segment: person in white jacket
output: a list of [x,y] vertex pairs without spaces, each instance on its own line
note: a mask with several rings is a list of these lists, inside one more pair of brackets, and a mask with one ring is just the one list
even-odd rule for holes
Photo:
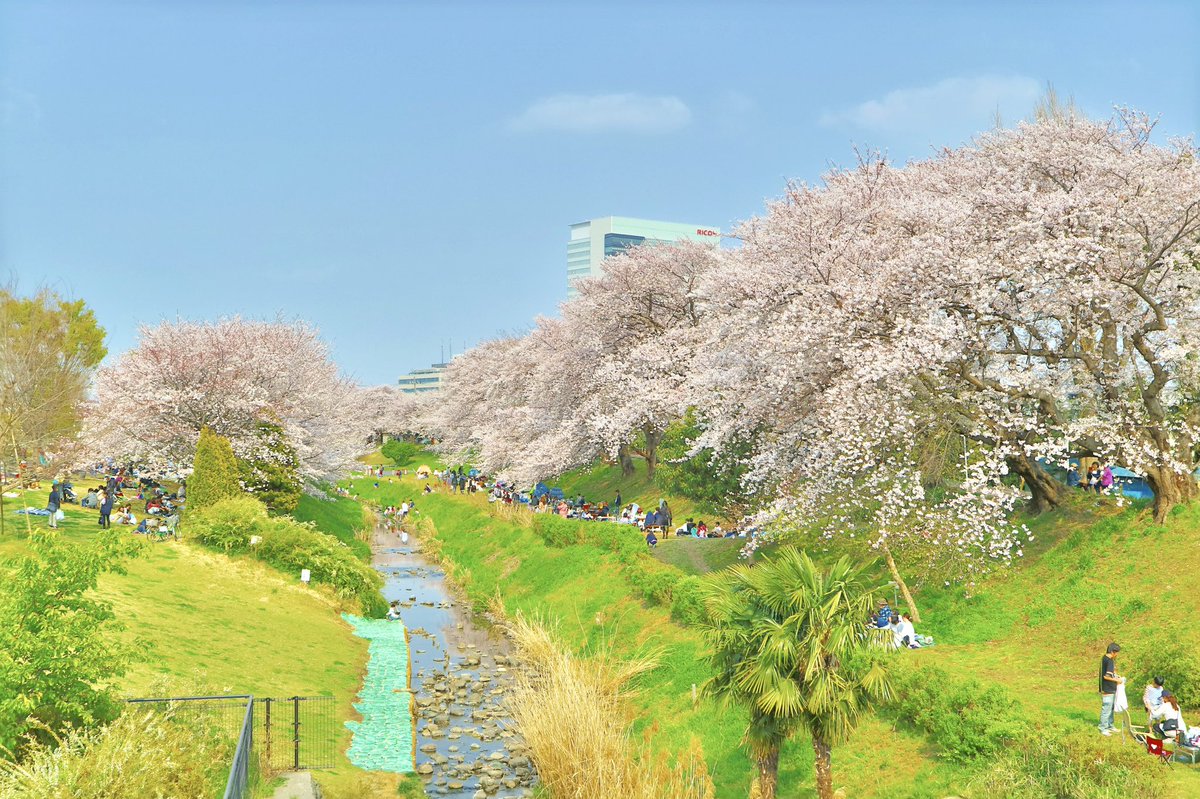
[[1152,731],[1155,736],[1166,740],[1174,740],[1180,732],[1187,729],[1176,698],[1170,690],[1164,690],[1161,697],[1162,701],[1158,707],[1151,715],[1150,719],[1153,723]]

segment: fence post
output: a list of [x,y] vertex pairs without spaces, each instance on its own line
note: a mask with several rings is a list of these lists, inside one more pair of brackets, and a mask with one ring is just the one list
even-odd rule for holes
[[293,711],[294,720],[293,724],[294,728],[294,769],[299,770],[300,766],[300,720],[299,715],[300,697],[293,696],[294,713]]
[[273,762],[272,757],[272,752],[271,705],[272,699],[268,697],[264,699],[265,707],[265,719],[264,723],[266,760],[269,768]]

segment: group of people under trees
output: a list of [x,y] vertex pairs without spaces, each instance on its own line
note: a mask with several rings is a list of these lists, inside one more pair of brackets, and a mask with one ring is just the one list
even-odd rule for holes
[[[173,533],[179,521],[180,507],[186,500],[186,480],[182,481],[176,491],[169,493],[155,480],[142,476],[135,481],[124,468],[106,476],[101,484],[88,488],[83,497],[77,497],[71,479],[53,480],[47,503],[50,528],[57,529],[57,522],[65,517],[61,505],[78,500],[80,507],[98,511],[97,525],[106,529],[112,526],[114,509],[116,510],[116,523],[134,527],[135,534],[151,534],[164,529]],[[126,499],[126,489],[136,488],[136,500],[145,502],[144,515],[140,520],[134,511],[132,501]]]
[[[1200,747],[1200,727],[1189,727],[1183,717],[1179,701],[1175,694],[1165,686],[1165,680],[1160,676],[1154,676],[1144,689],[1142,699],[1151,736],[1160,741],[1170,741],[1180,746]],[[1107,646],[1101,661],[1099,677],[1099,689],[1102,701],[1101,705],[1099,729],[1102,735],[1111,736],[1115,730],[1114,717],[1119,714],[1128,712],[1128,701],[1125,687],[1127,678],[1117,671],[1116,664],[1121,648],[1115,641]]]
[[1078,467],[1074,462],[1070,464],[1067,475],[1067,485],[1072,488],[1081,488],[1088,491],[1107,494],[1111,492],[1115,483],[1115,478],[1111,464],[1106,463],[1102,465],[1097,461],[1093,461],[1088,467],[1085,474],[1081,476]]
[[889,631],[892,636],[890,640],[885,639],[892,649],[917,649],[933,644],[932,637],[917,635],[911,616],[907,613],[892,609],[888,600],[880,600],[877,611],[870,618],[870,625],[876,628]]

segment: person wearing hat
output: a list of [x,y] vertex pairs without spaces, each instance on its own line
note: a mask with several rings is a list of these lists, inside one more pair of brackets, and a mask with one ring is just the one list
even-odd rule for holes
[[1175,740],[1182,730],[1186,730],[1186,725],[1182,717],[1178,703],[1172,692],[1164,689],[1161,695],[1161,702],[1159,706],[1151,715],[1150,720],[1153,724],[1152,732],[1156,737],[1166,740]]
[[1145,688],[1143,696],[1143,702],[1148,714],[1153,714],[1161,704],[1162,700],[1164,680],[1161,676],[1156,676]]
[[888,629],[893,615],[887,599],[880,601],[878,610],[875,616],[875,626],[882,629]]
[[1112,641],[1107,647],[1100,666],[1099,683],[1099,688],[1102,700],[1099,729],[1102,735],[1111,736],[1115,728],[1113,723],[1114,705],[1118,685],[1125,683],[1125,678],[1119,675],[1115,670],[1115,660],[1122,647]]

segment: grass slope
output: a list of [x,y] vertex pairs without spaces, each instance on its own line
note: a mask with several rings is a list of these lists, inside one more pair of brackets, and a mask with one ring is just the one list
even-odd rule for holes
[[371,560],[371,551],[369,543],[359,538],[358,532],[369,524],[365,519],[363,505],[350,498],[331,495],[329,500],[318,499],[307,494],[302,494],[297,507],[291,515],[298,521],[313,523],[318,530],[333,536],[346,543],[355,555],[365,561]]
[[[320,779],[345,796],[362,774],[344,758],[350,735],[341,723],[356,716],[351,703],[358,690],[367,659],[367,641],[356,637],[339,615],[340,603],[326,594],[303,587],[298,581],[249,558],[230,558],[184,542],[145,543],[138,558],[128,562],[126,575],[104,575],[99,588],[144,656],[126,674],[123,687],[129,696],[145,696],[160,676],[188,685],[198,680],[218,690],[262,696],[331,695],[338,698],[337,740],[338,766]],[[97,513],[68,504],[60,529],[64,541],[83,543],[95,535]],[[9,513],[7,534],[0,542],[0,557],[18,554],[25,549],[23,518]],[[348,500],[329,511],[324,521],[361,519],[361,506]],[[44,492],[31,492],[27,501],[34,507],[44,506]],[[32,524],[46,526],[46,517],[32,517]]]
[[[610,553],[590,546],[548,547],[518,515],[500,519],[482,496],[437,494],[417,496],[417,508],[436,525],[438,539],[455,580],[479,608],[499,595],[509,613],[540,614],[556,621],[566,643],[585,652],[609,645],[619,654],[658,651],[661,665],[642,685],[639,710],[644,726],[653,727],[657,750],[675,753],[686,749],[692,735],[700,740],[720,798],[745,797],[751,774],[750,762],[738,745],[747,720],[740,710],[717,705],[705,698],[693,705],[692,686],[702,684],[708,675],[702,638],[696,631],[671,623],[667,609],[644,604],[637,596]],[[935,798],[954,792],[952,786],[961,781],[961,770],[929,757],[923,737],[871,719],[848,744],[835,750],[835,783],[855,797]],[[800,737],[789,744],[782,759],[780,796],[795,796],[812,789],[812,751]],[[372,480],[359,478],[350,483],[358,495],[387,504],[414,495],[411,480],[374,489]],[[897,764],[886,765],[878,753],[881,748],[896,754]],[[904,775],[892,784],[881,785],[881,774]]]
[[588,467],[582,467],[565,473],[553,481],[547,481],[547,485],[561,487],[567,497],[574,497],[581,494],[590,502],[614,502],[617,490],[621,491],[623,503],[636,502],[644,508],[658,507],[660,499],[666,499],[677,525],[690,517],[697,520],[706,519],[711,527],[715,518],[698,511],[694,502],[684,497],[667,494],[648,475],[645,462],[642,458],[634,458],[634,472],[630,477],[623,476],[618,465],[598,462]]

